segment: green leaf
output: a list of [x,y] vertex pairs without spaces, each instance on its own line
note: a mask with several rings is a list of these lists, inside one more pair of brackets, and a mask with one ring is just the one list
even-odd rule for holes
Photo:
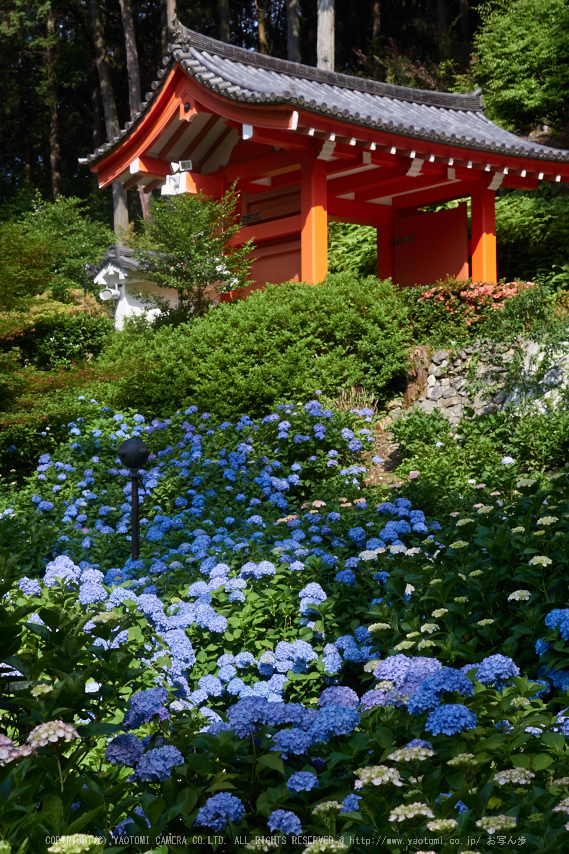
[[101,805],[79,817],[66,828],[66,834],[69,835],[76,833],[80,831],[105,809],[105,805],[101,803]]
[[260,756],[257,761],[259,765],[275,770],[284,775],[284,765],[277,753],[271,753]]

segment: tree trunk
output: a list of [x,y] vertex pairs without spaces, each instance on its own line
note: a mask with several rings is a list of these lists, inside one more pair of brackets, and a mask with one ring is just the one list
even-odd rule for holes
[[464,41],[469,42],[471,37],[470,31],[469,8],[469,0],[460,0],[459,6],[460,10],[460,31]]
[[220,40],[223,42],[230,43],[231,39],[230,27],[229,0],[218,0],[218,7],[220,27]]
[[162,0],[161,5],[162,34],[161,45],[163,55],[166,55],[169,41],[169,27],[171,26],[172,18],[176,13],[176,0]]
[[[91,23],[96,62],[99,78],[100,90],[107,135],[109,141],[119,133],[119,122],[106,49],[103,29],[98,0],[90,0],[90,9]],[[114,229],[116,235],[121,238],[121,232],[127,230],[129,222],[126,192],[120,182],[116,181],[112,183],[113,199]]]
[[437,0],[437,27],[440,33],[446,33],[448,29],[448,11],[447,0]]
[[57,81],[53,48],[55,41],[55,21],[53,11],[50,6],[47,11],[46,20],[47,38],[45,55],[47,84],[46,89],[46,95],[49,114],[49,152],[51,183],[54,202],[61,191],[60,152],[57,94]]
[[263,0],[255,0],[255,5],[257,12],[258,31],[259,43],[259,52],[265,55],[269,54],[268,48],[266,26],[266,20],[265,11],[262,4]]
[[295,62],[301,63],[300,40],[300,29],[299,6],[299,0],[286,0],[287,30],[287,55],[289,60]]
[[[119,0],[123,25],[125,43],[129,97],[130,117],[133,118],[135,113],[138,112],[141,99],[140,74],[131,0]],[[138,189],[143,218],[149,220],[149,210],[148,199],[143,185],[138,185]]]
[[372,36],[374,43],[377,42],[380,36],[381,28],[381,0],[374,0],[372,12]]
[[91,97],[93,117],[93,128],[92,132],[93,144],[93,150],[101,146],[103,141],[101,132],[102,114],[102,106],[97,68],[94,59],[92,65],[92,88]]
[[334,71],[334,55],[335,51],[334,34],[334,0],[317,0],[317,67],[326,70]]

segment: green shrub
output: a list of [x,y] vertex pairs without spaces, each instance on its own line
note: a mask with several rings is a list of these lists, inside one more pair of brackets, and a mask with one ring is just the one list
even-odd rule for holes
[[373,277],[359,279],[348,274],[329,275],[325,283],[315,286],[298,283],[287,283],[254,293],[244,302],[218,306],[203,317],[175,329],[163,328],[154,333],[126,331],[115,336],[102,356],[102,364],[111,366],[119,362],[125,366],[125,377],[112,389],[113,401],[118,406],[134,405],[148,412],[179,407],[189,400],[223,417],[245,412],[262,414],[277,401],[312,397],[318,388],[331,395],[357,384],[383,400],[404,379],[407,362],[407,342],[406,311],[394,286]]
[[482,338],[493,338],[501,340],[522,333],[530,333],[535,329],[555,320],[555,311],[549,289],[518,281],[494,284],[474,282],[470,279],[461,281],[450,278],[431,287],[406,288],[401,291],[401,299],[407,306],[410,326],[414,340],[436,346],[460,346],[471,340]]
[[92,317],[83,312],[73,316],[61,315],[43,318],[35,322],[33,327],[26,330],[14,339],[14,343],[20,348],[22,361],[27,365],[31,364],[40,369],[46,370],[71,367],[72,364],[95,357],[99,354],[106,340],[113,330],[113,322],[105,316]]

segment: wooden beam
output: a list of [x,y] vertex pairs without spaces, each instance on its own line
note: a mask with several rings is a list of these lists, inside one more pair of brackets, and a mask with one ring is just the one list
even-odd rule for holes
[[158,155],[159,158],[165,158],[168,154],[174,147],[180,139],[188,130],[188,124],[181,122],[180,125],[174,133],[160,151]]
[[182,160],[190,158],[192,154],[198,147],[203,140],[210,132],[217,123],[219,116],[217,115],[212,115],[211,117],[188,145],[184,151],[180,159]]
[[351,222],[376,227],[381,223],[386,223],[391,221],[392,211],[390,206],[375,205],[348,200],[335,197],[328,197],[328,217],[330,221]]
[[251,141],[282,148],[287,150],[302,151],[308,151],[312,149],[313,143],[311,138],[283,130],[269,128],[252,125],[252,135],[248,137]]
[[272,177],[300,169],[300,155],[294,151],[281,151],[245,162],[227,166],[222,170],[226,181],[231,184],[235,181],[256,179],[264,177]]
[[473,181],[469,182],[458,181],[442,184],[437,187],[433,187],[393,198],[392,203],[393,210],[403,210],[422,207],[443,202],[451,201],[455,199],[468,197],[476,187],[478,182]]
[[131,175],[149,175],[155,178],[165,177],[173,173],[170,162],[162,159],[146,156],[141,156],[134,159],[129,165],[129,171]]
[[489,189],[483,184],[479,184],[471,194],[471,236],[472,258],[472,277],[473,281],[493,283],[497,281],[495,210],[495,192]]
[[369,189],[375,188],[377,196],[382,194],[377,190],[391,179],[400,178],[405,176],[408,166],[400,166],[391,169],[385,168],[381,168],[339,178],[327,180],[328,195],[342,195],[347,193],[356,192],[364,188]]
[[328,271],[327,208],[326,162],[315,157],[313,152],[303,157],[301,168],[301,279],[306,282],[316,284],[324,279]]
[[408,177],[405,175],[402,177],[395,177],[387,181],[381,183],[377,183],[373,186],[356,191],[355,196],[356,200],[361,201],[368,201],[372,199],[386,198],[394,196],[400,193],[405,193],[428,188],[432,186],[445,181],[445,176],[420,175],[415,177]]
[[255,243],[271,239],[274,239],[301,232],[302,224],[301,215],[297,214],[292,216],[282,218],[262,223],[256,223],[241,228],[239,232],[229,241],[230,245],[241,245],[252,239]]

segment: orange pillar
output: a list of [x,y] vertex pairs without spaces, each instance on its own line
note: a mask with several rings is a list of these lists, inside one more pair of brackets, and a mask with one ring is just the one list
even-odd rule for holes
[[471,230],[472,280],[487,283],[497,282],[496,240],[495,219],[495,193],[480,182],[480,186],[473,191],[471,197]]
[[322,281],[328,272],[327,202],[326,171],[326,161],[316,159],[311,153],[302,157],[301,175],[301,280],[313,284]]
[[391,207],[385,206],[384,214],[377,226],[377,276],[381,280],[393,278],[394,274],[393,224],[393,211]]

